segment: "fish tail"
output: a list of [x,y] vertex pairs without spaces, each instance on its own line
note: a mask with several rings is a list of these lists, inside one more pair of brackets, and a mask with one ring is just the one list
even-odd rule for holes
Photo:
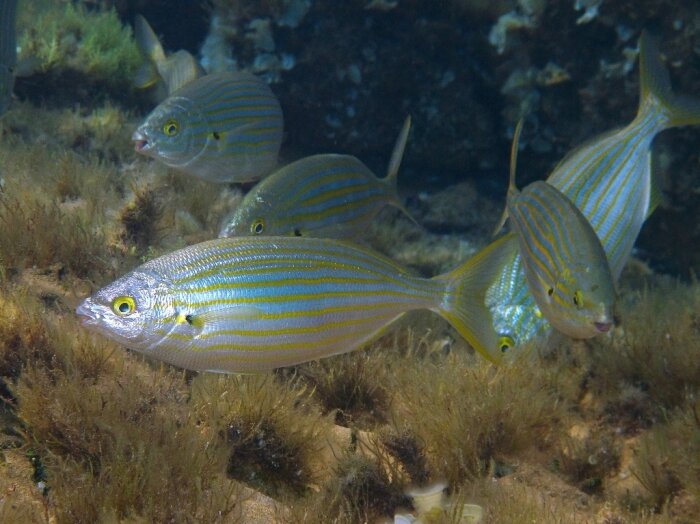
[[146,88],[155,84],[158,79],[158,67],[162,67],[166,59],[164,50],[156,34],[143,16],[137,13],[134,22],[134,36],[138,47],[142,55],[147,60],[136,73],[135,82],[138,88]]
[[647,31],[642,31],[639,42],[640,94],[640,114],[657,104],[663,108],[667,118],[665,126],[670,127],[700,124],[700,100],[693,97],[674,94],[671,88],[670,78],[667,70],[662,63],[656,42],[649,35]]
[[512,261],[517,252],[517,240],[512,233],[496,239],[474,256],[449,273],[434,278],[445,282],[445,293],[442,301],[437,310],[480,354],[493,363],[499,363],[502,358],[498,336],[494,328],[491,315],[485,303],[487,291],[491,286],[506,264]]

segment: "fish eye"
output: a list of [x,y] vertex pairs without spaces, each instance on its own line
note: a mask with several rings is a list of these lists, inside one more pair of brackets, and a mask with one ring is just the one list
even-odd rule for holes
[[134,312],[136,308],[136,304],[133,297],[127,296],[121,296],[114,299],[112,303],[112,308],[115,313],[120,316],[125,316],[130,314]]
[[515,341],[510,336],[504,335],[499,338],[499,348],[502,353],[506,353],[515,346]]
[[575,306],[579,309],[583,307],[583,295],[581,291],[577,290],[574,294],[573,298],[573,302]]
[[166,136],[175,136],[179,131],[179,123],[174,119],[170,119],[163,125],[163,131]]
[[257,219],[252,222],[251,227],[251,232],[257,235],[262,234],[265,228],[265,224],[264,219],[260,218]]

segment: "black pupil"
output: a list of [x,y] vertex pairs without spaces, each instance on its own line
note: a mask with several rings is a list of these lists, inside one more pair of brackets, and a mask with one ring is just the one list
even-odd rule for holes
[[261,233],[263,229],[263,225],[261,223],[257,223],[255,226],[255,232],[257,233]]
[[172,134],[174,133],[176,128],[175,127],[173,124],[171,124],[168,129],[170,134]]
[[125,313],[129,312],[130,308],[129,304],[126,302],[122,302],[119,306],[119,310],[120,312]]

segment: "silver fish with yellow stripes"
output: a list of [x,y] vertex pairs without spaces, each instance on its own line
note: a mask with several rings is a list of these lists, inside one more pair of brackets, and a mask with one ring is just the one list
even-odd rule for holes
[[15,24],[17,0],[0,0],[0,115],[4,114],[8,109],[11,103],[14,84],[16,63],[16,39]]
[[529,289],[542,314],[555,329],[573,338],[589,338],[608,331],[612,327],[615,292],[613,279],[603,246],[588,221],[570,200],[548,182],[537,181],[518,192],[515,183],[517,149],[522,124],[520,120],[514,133],[506,211],[503,220],[507,218],[518,239],[522,264]]
[[279,103],[267,84],[259,78],[244,72],[228,72],[208,75],[189,82],[156,107],[132,136],[137,152],[152,157],[177,170],[214,182],[244,182],[256,180],[267,174],[275,167],[283,133],[283,118]]
[[75,311],[85,326],[146,355],[192,370],[220,372],[260,372],[351,351],[373,339],[409,310],[429,309],[444,317],[477,350],[490,360],[498,362],[497,337],[490,325],[488,312],[483,304],[485,289],[493,280],[501,262],[510,256],[512,244],[502,240],[497,241],[451,272],[429,279],[414,276],[393,261],[370,250],[337,240],[299,237],[237,237],[213,240],[193,245],[147,262],[86,299]]
[[[651,173],[650,148],[655,135],[669,127],[700,124],[700,101],[672,93],[669,77],[649,36],[644,32],[639,40],[640,56],[640,104],[637,116],[628,126],[597,137],[572,152],[554,170],[546,181],[569,198],[589,222],[600,240],[607,256],[615,282],[625,265],[644,221],[654,209]],[[547,332],[547,324],[528,289],[520,258],[516,256],[505,268],[488,291],[487,304],[492,314],[495,329],[501,334],[504,348],[521,344]]]
[[134,36],[140,51],[145,60],[144,64],[137,72],[135,78],[136,87],[143,89],[151,87],[161,82],[164,86],[165,95],[171,94],[181,87],[193,80],[205,75],[205,71],[194,57],[188,51],[180,50],[167,56],[156,34],[143,16],[136,15],[134,23]]
[[277,171],[256,185],[245,197],[231,215],[225,219],[219,237],[254,235],[352,238],[365,230],[380,210],[387,205],[398,207],[410,218],[397,193],[396,179],[410,128],[410,116],[405,121],[395,146],[385,179],[379,179],[356,157],[347,155],[325,154],[307,157],[294,162]]

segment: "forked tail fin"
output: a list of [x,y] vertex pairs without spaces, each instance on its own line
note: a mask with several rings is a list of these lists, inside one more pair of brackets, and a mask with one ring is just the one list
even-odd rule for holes
[[669,127],[700,124],[700,100],[694,97],[674,94],[672,90],[668,71],[662,64],[657,46],[647,32],[643,30],[639,42],[640,95],[640,114],[656,101],[664,110],[668,118],[667,125]]
[[435,277],[436,280],[442,280],[446,283],[444,297],[438,308],[439,313],[483,356],[493,363],[499,363],[502,358],[498,335],[493,326],[493,320],[485,302],[487,292],[506,264],[511,262],[518,253],[518,244],[514,234],[510,233],[499,238],[484,248],[477,254],[449,273]]

